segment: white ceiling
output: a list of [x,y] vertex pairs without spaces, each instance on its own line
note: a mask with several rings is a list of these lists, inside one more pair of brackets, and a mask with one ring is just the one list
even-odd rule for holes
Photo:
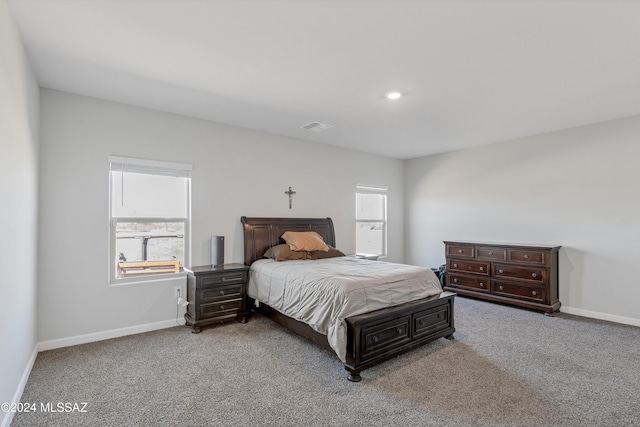
[[[458,149],[640,114],[640,1],[532,0],[419,1],[395,0],[354,0],[332,1],[290,0],[198,0],[9,0],[40,86],[167,111],[310,141],[340,146],[402,159]],[[334,125],[320,134],[299,128],[313,120]],[[406,93],[399,101],[389,101],[383,96],[391,89]]]

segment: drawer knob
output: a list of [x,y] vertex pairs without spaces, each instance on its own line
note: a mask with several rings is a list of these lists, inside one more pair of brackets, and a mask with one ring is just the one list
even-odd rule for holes
[[376,343],[379,341],[379,340],[377,336],[373,336],[372,339],[373,342]]
[[535,278],[537,277],[537,274],[536,273],[532,273],[532,277]]
[[220,310],[224,310],[224,305],[221,305],[220,308]]
[[484,283],[482,282],[481,281],[479,285],[481,286],[479,287],[484,287]]
[[457,268],[458,266],[455,262],[453,265],[454,268]]
[[458,249],[458,253],[462,253],[464,251],[462,249]]
[[421,319],[419,319],[418,322],[419,325],[424,325],[424,321]]
[[503,286],[499,286],[499,290],[503,291],[502,290],[504,289]]
[[457,283],[458,281],[457,277],[456,279],[455,277],[453,280],[454,283]]
[[396,333],[398,334],[402,334],[402,330],[399,326],[397,329],[396,327]]
[[437,316],[438,319],[441,319],[442,318],[442,314],[438,313]]
[[224,290],[220,290],[220,295],[225,295],[225,291]]
[[501,274],[504,273],[503,269],[499,269],[499,273]]
[[525,254],[524,257],[524,259],[529,259],[529,255],[527,254]]
[[537,292],[536,291],[532,291],[532,295],[535,296],[537,295]]
[[479,269],[480,271],[484,271],[484,267],[480,267]]
[[492,250],[491,252],[490,250],[488,253],[489,256],[492,256],[493,254]]

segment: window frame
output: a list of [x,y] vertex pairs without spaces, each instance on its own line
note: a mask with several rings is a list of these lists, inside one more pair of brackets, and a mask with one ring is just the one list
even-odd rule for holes
[[[383,217],[382,219],[358,218],[358,210],[356,205],[355,219],[356,221],[356,255],[365,256],[375,256],[377,259],[382,258],[386,258],[388,254],[387,240],[388,206],[388,192],[386,187],[362,185],[356,185],[356,189],[355,193],[357,202],[359,194],[373,194],[383,196],[384,205],[382,211]],[[357,228],[359,223],[378,223],[382,225],[382,253],[378,254],[367,254],[358,252],[357,243]]]
[[[187,276],[183,268],[191,264],[191,175],[192,165],[188,164],[115,156],[109,156],[109,189],[108,218],[109,228],[108,251],[108,277],[110,285],[123,285],[135,283],[173,280]],[[118,222],[154,223],[165,222],[184,223],[184,263],[181,267],[179,272],[169,273],[146,274],[142,276],[117,277],[116,231]],[[187,178],[186,205],[187,212],[186,217],[113,217],[113,172],[118,172],[113,165],[125,164],[132,166],[136,173],[152,175],[176,176]]]

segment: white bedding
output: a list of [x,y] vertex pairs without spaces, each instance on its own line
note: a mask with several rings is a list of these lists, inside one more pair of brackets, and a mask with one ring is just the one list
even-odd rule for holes
[[442,290],[439,280],[431,270],[426,268],[378,261],[372,261],[350,257],[339,257],[319,260],[295,260],[279,262],[269,259],[258,260],[251,265],[248,292],[249,296],[268,305],[286,315],[309,325],[318,332],[327,335],[328,342],[342,362],[346,360],[346,329],[345,318],[386,307],[393,306],[406,302],[439,294]]

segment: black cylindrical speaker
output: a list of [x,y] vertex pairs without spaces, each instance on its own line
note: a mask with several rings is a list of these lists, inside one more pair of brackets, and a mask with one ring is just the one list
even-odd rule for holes
[[224,236],[212,236],[211,243],[211,266],[220,266],[224,264]]

